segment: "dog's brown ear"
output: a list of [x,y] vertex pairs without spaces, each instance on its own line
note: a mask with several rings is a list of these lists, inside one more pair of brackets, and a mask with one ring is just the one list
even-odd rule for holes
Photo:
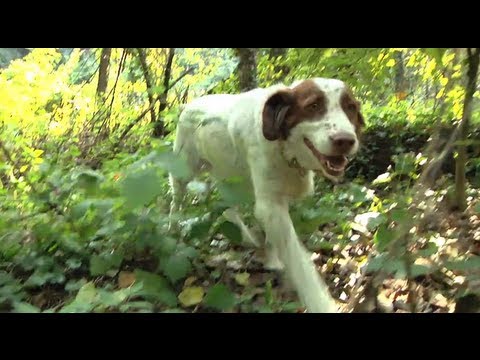
[[365,122],[363,114],[359,111],[358,114],[358,121],[360,128],[363,128],[365,126]]
[[286,123],[285,121],[289,110],[294,103],[295,99],[293,94],[286,90],[281,90],[271,96],[266,102],[263,111],[263,135],[267,140],[272,141],[286,138],[287,134]]

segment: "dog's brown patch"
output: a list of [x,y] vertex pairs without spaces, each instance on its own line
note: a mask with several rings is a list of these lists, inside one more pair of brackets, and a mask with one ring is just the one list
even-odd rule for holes
[[343,111],[344,111],[351,123],[355,126],[355,130],[358,136],[361,130],[365,124],[364,118],[360,111],[360,102],[355,99],[350,89],[348,87],[344,89],[340,99],[340,103]]
[[286,139],[291,129],[303,121],[319,120],[327,113],[327,99],[325,93],[311,80],[307,80],[290,90],[282,90],[273,95],[266,103],[263,113],[263,131],[265,138],[269,140]]
[[[303,121],[318,121],[322,119],[327,112],[328,99],[324,91],[321,90],[313,80],[305,80],[292,89],[281,90],[271,96],[266,103],[263,112],[263,133],[266,139],[271,141],[279,139],[284,140],[288,138],[291,129]],[[350,89],[345,88],[342,93],[340,99],[340,106],[354,126],[358,137],[364,124],[364,119],[360,111],[360,104],[354,97]]]

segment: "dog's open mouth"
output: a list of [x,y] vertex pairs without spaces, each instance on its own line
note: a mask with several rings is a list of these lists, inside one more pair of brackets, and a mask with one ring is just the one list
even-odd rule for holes
[[325,155],[319,152],[308,138],[304,137],[304,141],[307,147],[311,150],[314,155],[320,162],[324,171],[329,175],[336,177],[342,176],[348,163],[347,157],[343,155]]

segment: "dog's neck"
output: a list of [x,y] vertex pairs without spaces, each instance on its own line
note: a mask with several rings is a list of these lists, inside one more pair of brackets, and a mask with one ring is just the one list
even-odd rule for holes
[[296,169],[301,177],[303,177],[307,174],[308,170],[301,166],[297,160],[296,157],[294,157],[290,159],[286,156],[284,146],[285,146],[285,142],[281,140],[279,141],[280,151],[281,155],[283,159],[287,164],[290,168]]

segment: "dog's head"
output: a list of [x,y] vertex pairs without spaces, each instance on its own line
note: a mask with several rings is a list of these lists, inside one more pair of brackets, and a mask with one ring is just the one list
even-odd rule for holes
[[266,101],[262,115],[264,137],[270,141],[284,141],[284,156],[289,160],[295,159],[301,167],[319,172],[332,180],[342,176],[348,161],[347,157],[356,153],[359,146],[359,135],[364,123],[364,119],[360,111],[360,105],[343,81],[333,79],[315,78],[294,83],[289,89],[282,89],[272,94]]

